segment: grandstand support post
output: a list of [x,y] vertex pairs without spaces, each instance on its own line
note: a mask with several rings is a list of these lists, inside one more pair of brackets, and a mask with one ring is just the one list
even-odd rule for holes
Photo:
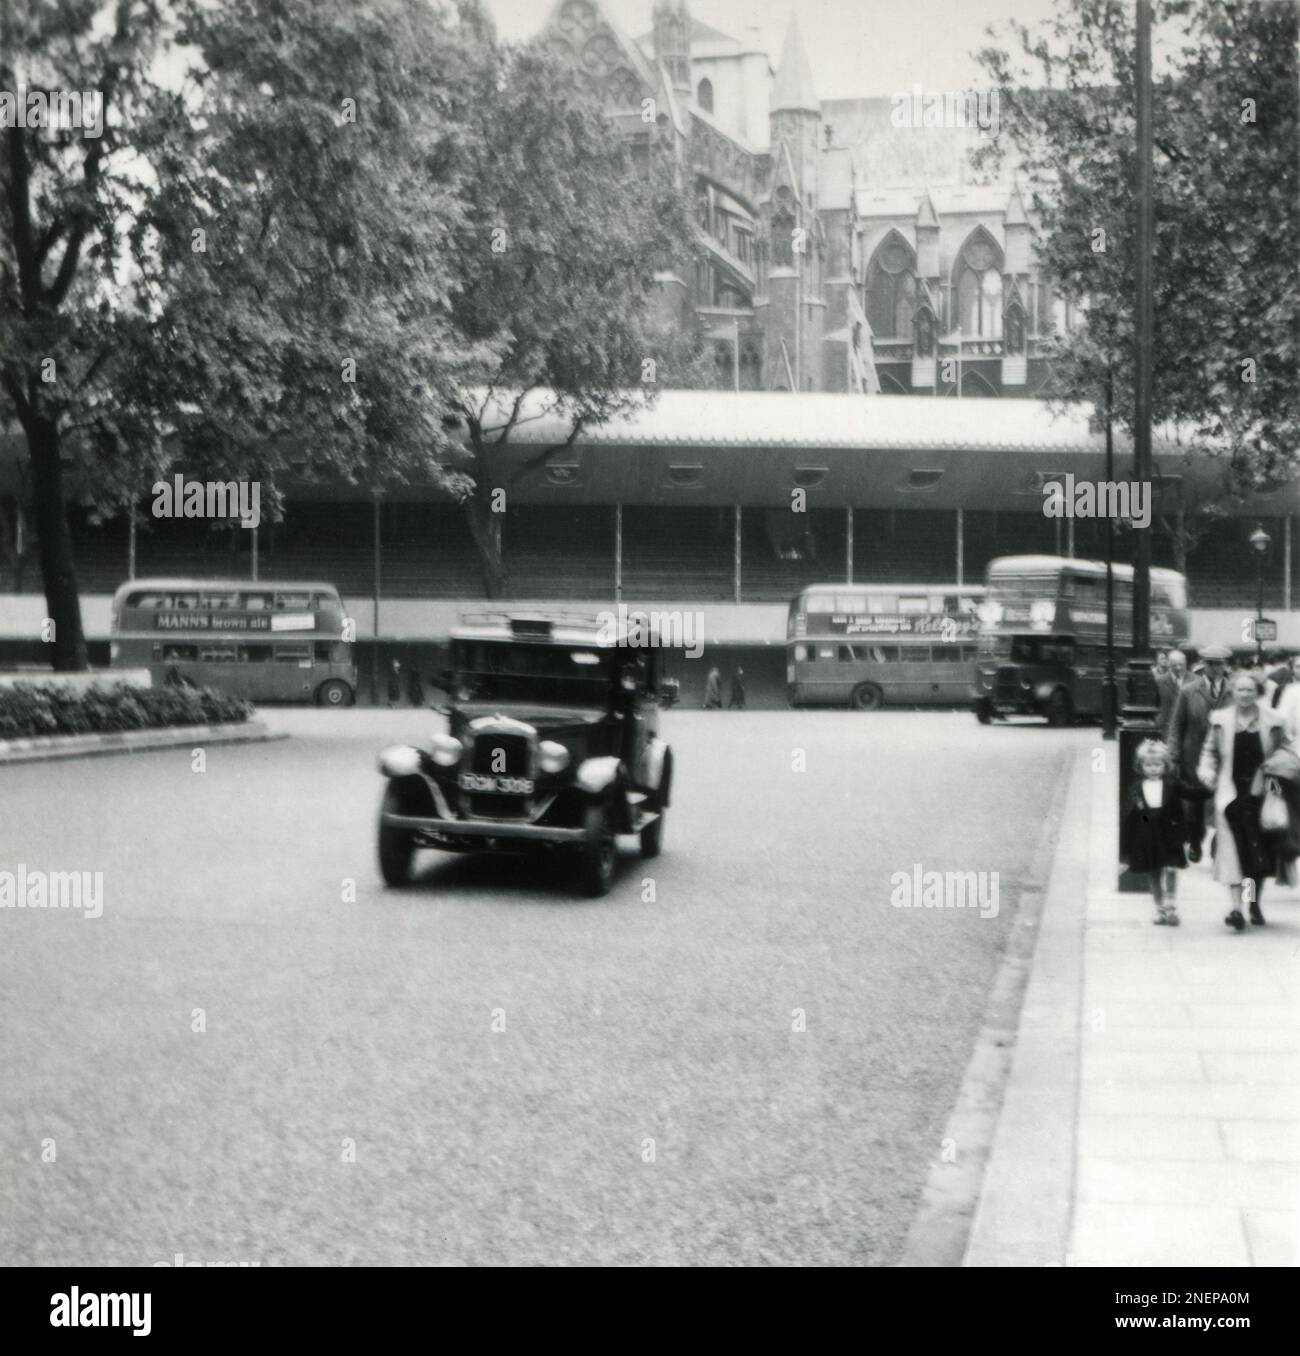
[[1283,519],[1283,606],[1285,611],[1290,611],[1292,606],[1291,597],[1292,563],[1291,547],[1292,543],[1292,515],[1286,514]]
[[[134,580],[136,576],[136,535],[135,504],[133,500],[128,506],[128,565],[127,576],[128,580]],[[21,534],[21,518],[19,518],[18,537],[18,545],[20,554],[22,549]]]
[[1075,520],[1069,517],[1066,521],[1066,557],[1070,559],[1074,559],[1076,554],[1075,547]]
[[259,527],[254,527],[251,533],[251,554],[250,558],[251,580],[257,583],[259,576]]
[[742,593],[742,509],[738,503],[735,507],[733,546],[733,582],[734,602],[740,605]]
[[959,505],[956,510],[956,583],[959,588],[964,584],[964,509]]
[[379,706],[379,645],[380,627],[379,618],[381,579],[381,499],[380,490],[373,490],[373,602],[372,621],[373,633],[371,650],[370,677],[372,701],[375,706]]
[[620,501],[615,506],[615,567],[614,576],[615,602],[621,602],[623,597],[623,507]]
[[854,564],[854,515],[852,505],[845,505],[846,520],[845,583],[853,584]]

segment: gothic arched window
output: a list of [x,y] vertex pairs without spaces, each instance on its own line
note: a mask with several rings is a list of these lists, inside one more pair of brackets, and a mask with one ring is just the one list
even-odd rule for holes
[[714,107],[714,95],[712,83],[708,78],[700,79],[697,89],[697,102],[700,108],[712,114]]
[[711,206],[707,193],[700,192],[696,197],[696,215],[697,223],[706,234],[712,234],[712,223]]
[[795,219],[791,212],[778,212],[772,219],[772,255],[774,264],[779,267],[792,267],[794,263],[793,254],[793,238]]
[[610,75],[605,85],[606,102],[614,108],[635,108],[639,106],[641,98],[641,86],[632,72],[626,68],[619,68]]
[[1001,256],[994,242],[983,231],[976,231],[962,249],[957,266],[957,285],[958,323],[963,337],[997,339],[1002,338],[1003,314]]
[[790,189],[785,184],[777,188],[772,206],[771,231],[772,263],[778,267],[790,267],[794,266],[793,249],[793,234],[795,226],[794,199]]
[[915,259],[910,247],[897,234],[890,234],[875,251],[868,269],[866,313],[875,339],[899,339],[911,337],[916,290],[914,271]]

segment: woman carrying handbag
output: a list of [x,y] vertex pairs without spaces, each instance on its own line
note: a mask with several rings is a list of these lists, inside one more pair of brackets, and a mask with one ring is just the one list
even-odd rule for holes
[[1251,674],[1240,670],[1230,679],[1231,704],[1211,714],[1197,774],[1203,785],[1213,789],[1216,842],[1214,877],[1228,887],[1232,906],[1224,922],[1239,932],[1244,930],[1243,897],[1248,906],[1252,925],[1264,925],[1261,900],[1264,879],[1277,873],[1278,852],[1264,831],[1261,818],[1265,797],[1264,762],[1286,744],[1284,722],[1277,712],[1262,703],[1261,683]]

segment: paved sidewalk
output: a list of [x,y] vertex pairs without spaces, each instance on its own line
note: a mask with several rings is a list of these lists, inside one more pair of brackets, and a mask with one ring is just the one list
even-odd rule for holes
[[[967,1251],[965,1265],[1296,1265],[1300,1260],[1300,892],[1266,884],[1262,907],[1269,924],[1236,934],[1224,925],[1228,892],[1212,880],[1208,861],[1179,873],[1179,928],[1154,926],[1150,897],[1116,891],[1118,745],[1094,739],[1078,749],[999,1123]],[[1104,750],[1104,767],[1094,771],[1095,750]]]

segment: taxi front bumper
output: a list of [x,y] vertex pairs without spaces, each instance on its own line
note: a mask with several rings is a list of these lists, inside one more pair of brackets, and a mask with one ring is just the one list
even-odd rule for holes
[[564,827],[502,821],[412,816],[385,812],[381,817],[384,825],[424,836],[446,839],[514,840],[545,843],[580,843],[587,835],[582,827]]

